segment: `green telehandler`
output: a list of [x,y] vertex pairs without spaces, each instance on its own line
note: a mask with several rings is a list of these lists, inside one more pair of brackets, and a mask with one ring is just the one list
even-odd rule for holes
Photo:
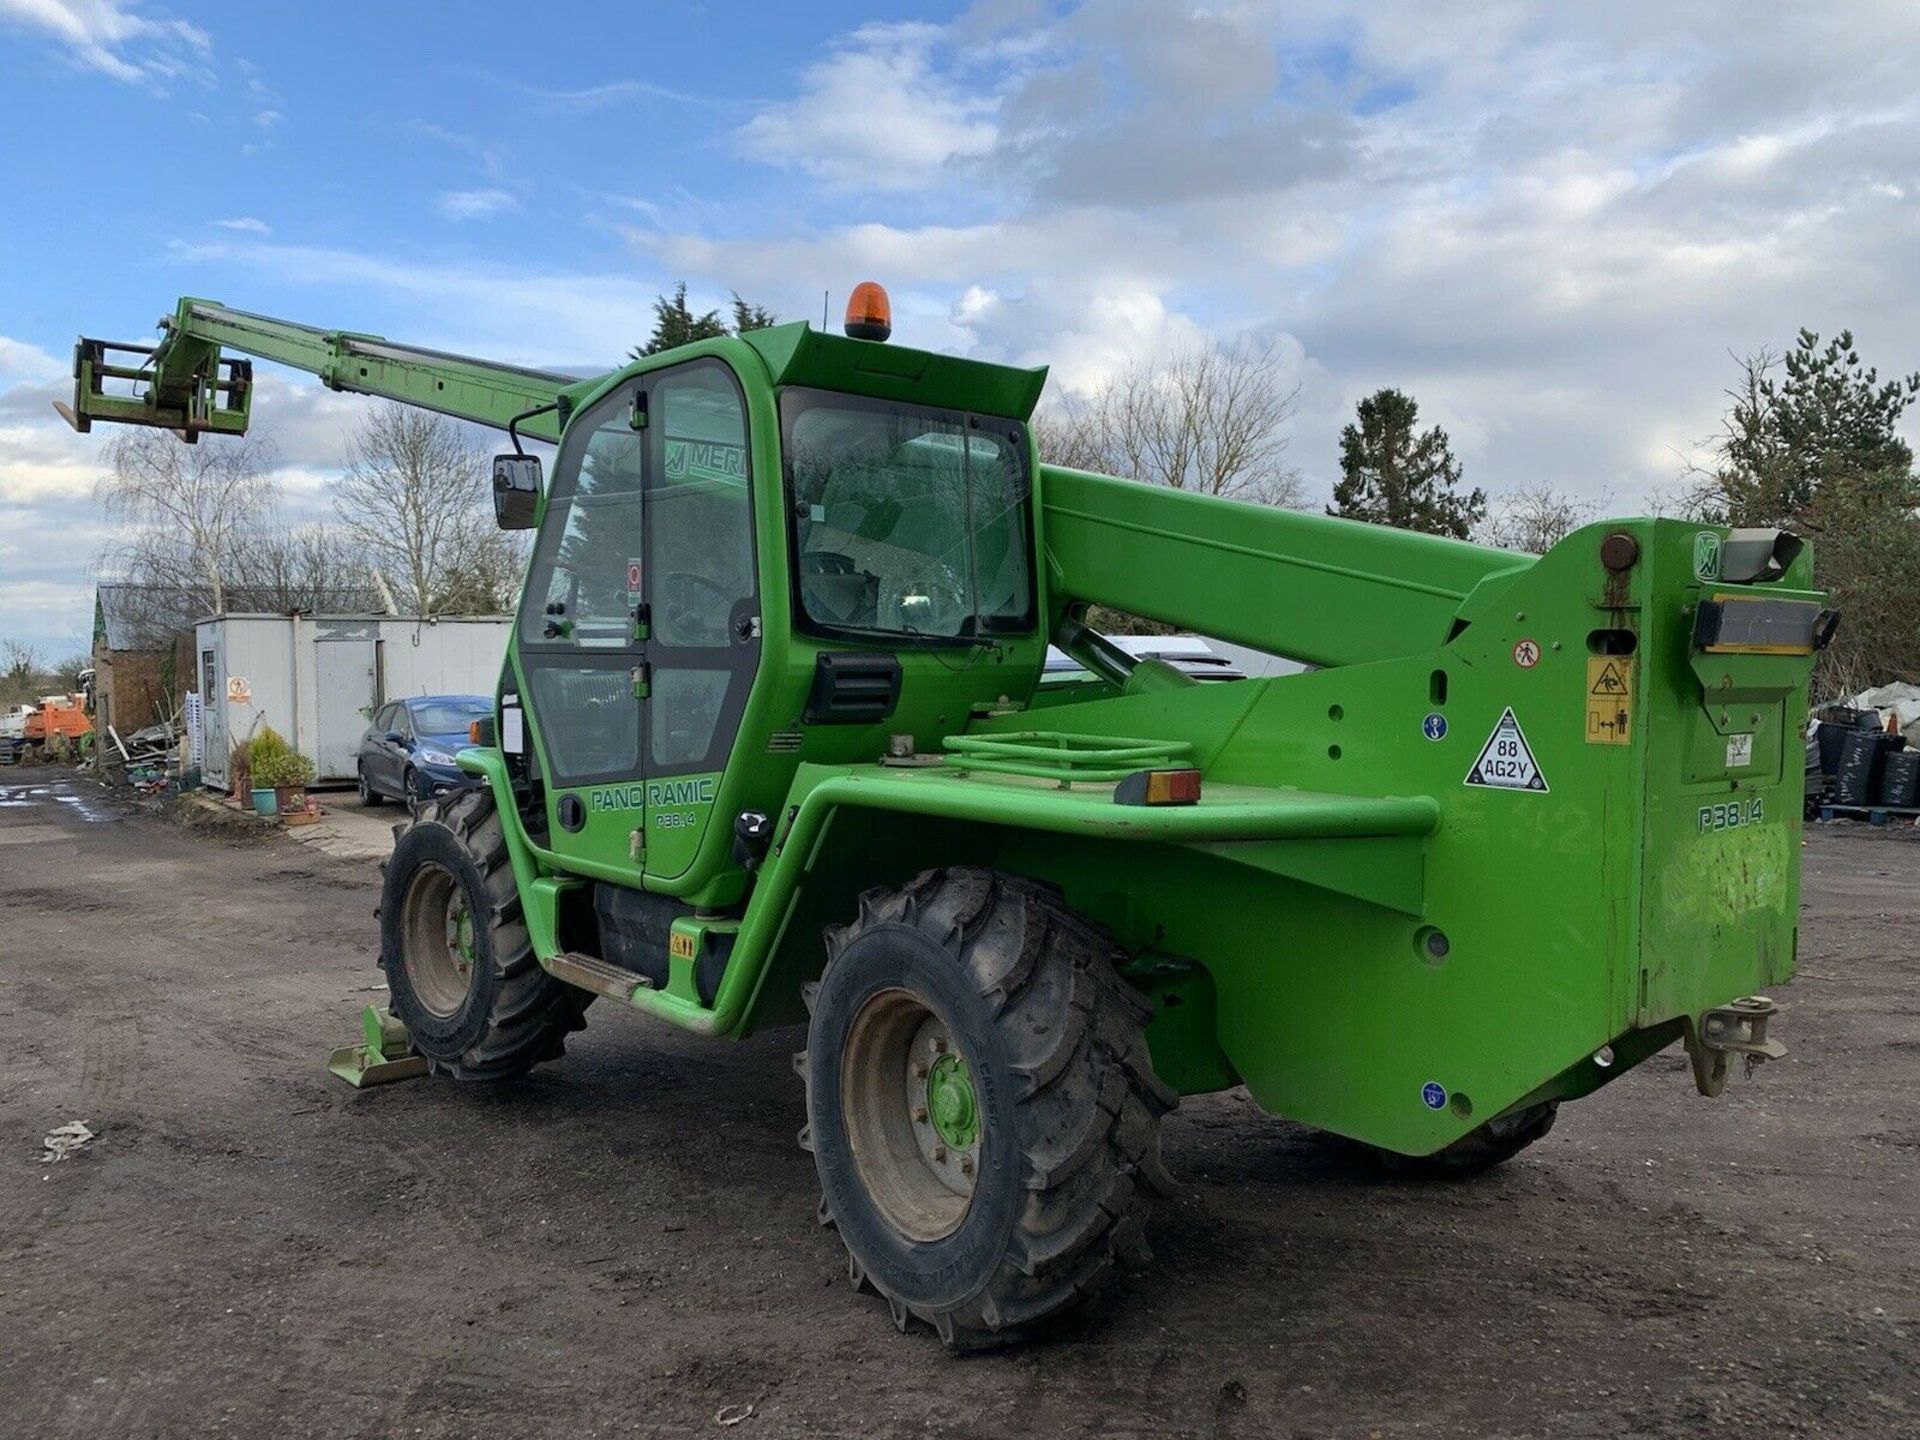
[[[1502,1161],[1548,1132],[1558,1109],[1680,1041],[1703,1094],[1719,1094],[1733,1065],[1782,1054],[1762,995],[1794,968],[1801,829],[1801,745],[1812,657],[1832,632],[1803,542],[1790,534],[1643,518],[1587,526],[1537,557],[1052,467],[1035,455],[1028,422],[1046,373],[893,346],[883,291],[857,289],[844,337],[795,323],[686,345],[591,379],[514,368],[182,300],[153,347],[80,341],[70,422],[156,424],[191,440],[246,430],[256,356],[316,373],[332,388],[389,397],[506,430],[514,445],[492,465],[500,523],[538,530],[493,715],[458,758],[477,784],[419,807],[385,866],[380,952],[396,1022],[366,1048],[386,1068],[500,1082],[556,1057],[597,996],[718,1038],[804,1021],[805,1145],[855,1280],[959,1349],[1023,1337],[1144,1255],[1149,1203],[1165,1187],[1158,1124],[1180,1097],[1242,1085],[1265,1110],[1356,1141],[1403,1165],[1462,1175]],[[1210,683],[1119,649],[1086,622],[1090,606],[1111,607],[1305,663],[1302,673]],[[1080,668],[1042,684],[1049,642]],[[557,444],[548,478],[523,436]]]

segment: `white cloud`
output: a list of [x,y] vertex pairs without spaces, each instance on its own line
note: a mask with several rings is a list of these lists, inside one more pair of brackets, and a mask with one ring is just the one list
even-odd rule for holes
[[[0,542],[0,636],[21,638],[49,653],[61,653],[87,643],[94,595],[87,577],[114,533],[93,495],[107,472],[115,427],[103,426],[88,435],[75,434],[55,413],[52,402],[72,396],[66,365],[31,346],[0,337],[0,506],[8,516]],[[329,392],[315,379],[264,366],[258,368],[252,440],[266,447],[273,480],[281,492],[288,522],[327,514],[326,485],[343,466],[350,436],[370,403],[366,398]],[[206,439],[202,444],[231,444],[227,439]]]
[[69,366],[35,346],[0,335],[0,382],[43,383],[56,380],[69,373]]
[[[666,284],[657,275],[624,271],[542,271],[439,258],[391,259],[349,250],[237,240],[200,244],[176,243],[168,247],[171,261],[237,292],[236,271],[266,277],[285,293],[318,288],[335,306],[339,290],[368,293],[362,312],[387,316],[379,327],[393,339],[520,364],[584,370],[615,365],[652,331],[654,300]],[[355,316],[343,313],[319,319],[352,327]]]
[[253,216],[241,216],[214,221],[216,226],[232,231],[266,236],[271,234],[271,227],[265,222]]
[[736,132],[736,141],[745,154],[771,163],[795,167],[837,186],[858,190],[892,190],[924,186],[936,182],[952,163],[986,154],[996,139],[992,96],[970,87],[963,78],[935,67],[934,56],[945,40],[938,26],[910,24],[870,24],[855,31],[831,56],[803,71],[801,93],[794,99],[764,108]]
[[1057,382],[1084,387],[1128,360],[1202,335],[1289,334],[1305,349],[1294,455],[1324,490],[1353,401],[1377,385],[1402,385],[1455,434],[1472,480],[1496,491],[1542,478],[1630,505],[1674,480],[1685,438],[1712,430],[1735,351],[1851,325],[1868,359],[1890,373],[1920,364],[1920,301],[1907,276],[1920,245],[1920,212],[1910,202],[1920,126],[1907,60],[1920,46],[1920,6],[1897,0],[1772,12],[1758,25],[1733,5],[1630,0],[1597,10],[1517,0],[1463,0],[1435,27],[1427,0],[1200,1],[1175,15],[1153,0],[1057,6],[988,0],[953,26],[868,26],[850,33],[735,135],[747,153],[831,182],[842,192],[758,232],[683,220],[624,232],[666,272],[752,293],[880,278],[893,291],[900,339],[1023,363],[1052,362]]
[[574,112],[593,112],[646,101],[660,101],[715,110],[725,108],[725,103],[697,91],[683,90],[635,79],[628,79],[591,86],[565,89],[551,89],[513,82],[522,92],[554,108]]
[[138,0],[0,0],[0,20],[42,33],[62,45],[77,64],[123,82],[155,85],[183,77],[204,77],[204,61],[212,49],[206,32],[193,24],[158,13],[149,14]]
[[73,627],[75,613],[84,608],[90,610],[93,602],[93,586],[84,583],[36,580],[12,583],[5,587],[6,608],[17,616],[40,617],[64,627]]
[[495,187],[470,190],[441,192],[435,204],[443,217],[456,222],[490,218],[519,208],[519,200],[509,192]]

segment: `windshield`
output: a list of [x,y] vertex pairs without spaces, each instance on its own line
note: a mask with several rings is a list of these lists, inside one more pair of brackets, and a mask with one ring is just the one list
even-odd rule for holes
[[492,714],[492,702],[479,696],[468,700],[438,701],[419,704],[410,707],[416,730],[423,734],[448,734],[466,731],[474,718]]
[[1016,422],[818,391],[788,390],[782,396],[783,439],[793,527],[797,589],[802,617],[814,630],[960,639],[1031,629],[1034,606],[1028,513],[1029,481],[1025,430]]

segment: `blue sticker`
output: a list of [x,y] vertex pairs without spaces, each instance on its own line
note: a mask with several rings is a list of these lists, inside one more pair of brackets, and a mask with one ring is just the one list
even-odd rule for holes
[[1443,715],[1436,712],[1427,714],[1422,725],[1423,734],[1431,741],[1439,741],[1446,736],[1448,729],[1447,719]]
[[1436,1111],[1445,1108],[1448,1098],[1447,1090],[1437,1082],[1429,1081],[1422,1088],[1421,1097],[1424,1104],[1429,1108]]

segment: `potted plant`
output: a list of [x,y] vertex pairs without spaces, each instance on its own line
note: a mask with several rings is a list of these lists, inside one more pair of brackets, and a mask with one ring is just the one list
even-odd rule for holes
[[252,737],[249,752],[249,774],[248,785],[253,809],[256,814],[270,817],[276,813],[277,801],[272,786],[262,776],[262,767],[271,771],[277,759],[287,748],[285,740],[269,725],[262,725]]
[[254,740],[250,759],[256,812],[265,815],[281,814],[306,807],[305,786],[314,778],[315,766],[310,759],[294,749],[268,726]]
[[320,810],[314,798],[309,795],[302,797],[301,802],[290,808],[282,806],[280,816],[281,823],[286,826],[299,826],[317,823],[320,818]]
[[256,786],[268,786],[274,791],[276,812],[284,815],[291,810],[304,809],[307,803],[305,789],[315,776],[315,764],[306,756],[290,748],[271,758],[263,772],[256,763],[254,782]]

